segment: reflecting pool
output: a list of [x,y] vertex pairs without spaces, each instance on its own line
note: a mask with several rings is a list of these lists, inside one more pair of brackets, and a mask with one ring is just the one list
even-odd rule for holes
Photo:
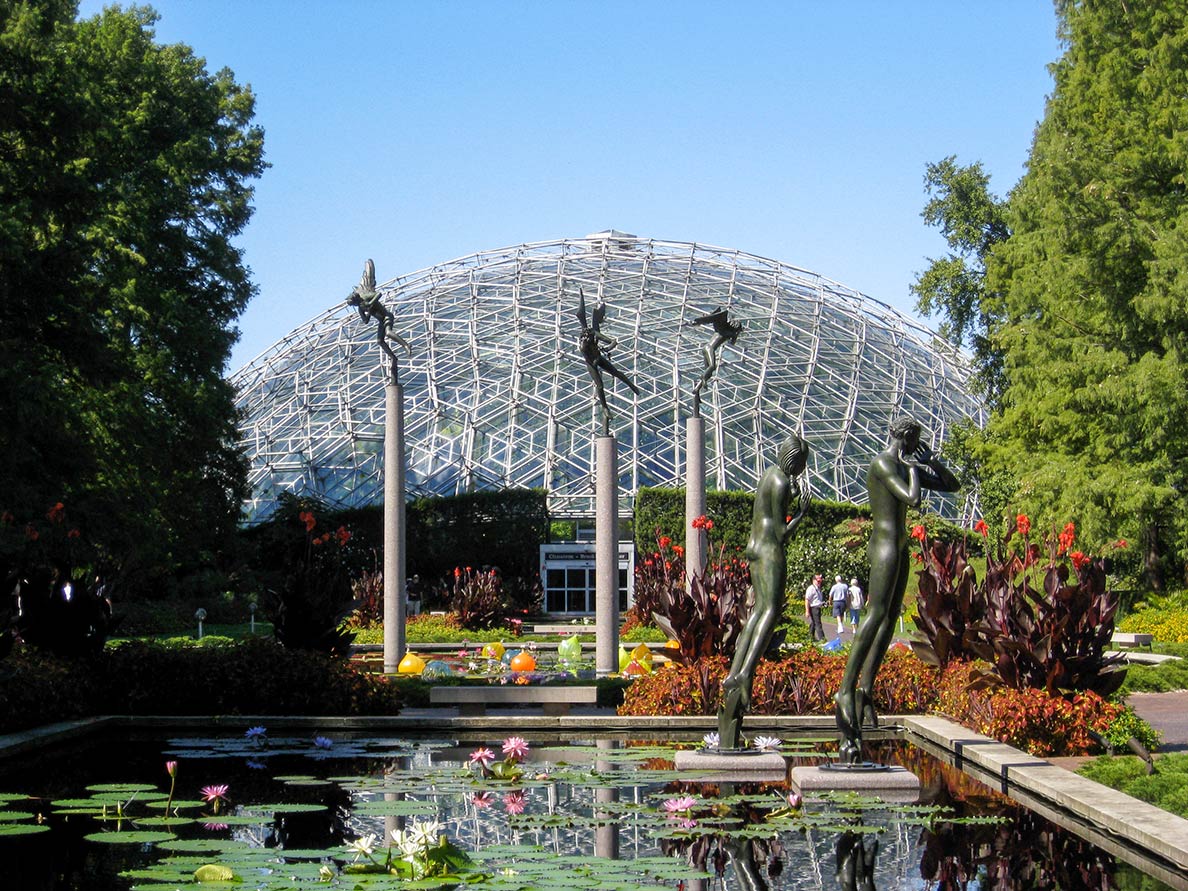
[[[924,787],[920,803],[896,806],[853,795],[830,795],[801,802],[783,783],[707,782],[702,775],[674,771],[672,745],[610,739],[564,743],[508,737],[397,738],[281,733],[258,727],[236,735],[94,740],[0,763],[0,887],[47,891],[163,891],[174,888],[292,888],[657,889],[1029,889],[1167,889],[1160,883],[906,744],[887,743],[879,757],[915,770]],[[784,755],[819,763],[818,741],[782,741]]]

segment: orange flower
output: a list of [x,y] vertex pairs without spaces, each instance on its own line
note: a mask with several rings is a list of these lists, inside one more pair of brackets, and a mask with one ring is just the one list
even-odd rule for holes
[[1125,549],[1129,547],[1128,543],[1126,539],[1122,538],[1114,543],[1114,549]]
[[672,539],[668,536],[661,536],[659,539],[659,544],[661,548],[667,548],[671,545]]
[[1073,563],[1074,569],[1079,572],[1081,568],[1085,563],[1089,562],[1090,558],[1081,551],[1074,551],[1069,554],[1069,556]]
[[912,527],[910,535],[918,541],[922,542],[926,539],[927,535],[926,529],[923,525],[917,524]]
[[337,531],[336,534],[337,539],[340,546],[344,546],[348,543],[352,536],[351,532],[344,526],[340,526]]
[[59,501],[47,511],[46,516],[51,522],[60,523],[64,518],[64,504]]
[[1058,554],[1064,554],[1072,545],[1075,539],[1075,528],[1074,523],[1070,522],[1065,525],[1062,531],[1058,536]]
[[984,520],[985,519],[978,519],[974,526],[974,531],[980,534],[984,537],[988,537],[988,527]]
[[1026,514],[1021,513],[1017,515],[1016,522],[1016,527],[1019,533],[1020,534],[1026,536],[1029,534],[1031,523]]
[[316,527],[316,519],[314,515],[311,511],[301,511],[298,516],[300,521],[303,523],[307,532],[311,532]]

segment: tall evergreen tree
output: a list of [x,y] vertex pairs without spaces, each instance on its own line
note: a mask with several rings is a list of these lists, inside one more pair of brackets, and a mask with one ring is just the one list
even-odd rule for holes
[[1011,236],[991,253],[989,285],[1006,298],[1004,318],[992,337],[1004,354],[1007,384],[1001,413],[994,420],[996,456],[1019,479],[1018,504],[1055,520],[1075,519],[1092,539],[1141,534],[1152,581],[1158,585],[1160,557],[1168,544],[1182,553],[1188,548],[1188,518],[1183,496],[1188,489],[1188,149],[1188,10],[1183,0],[1069,0],[1058,5],[1066,51],[1052,69],[1056,83],[1034,141],[1027,172],[1009,196]]
[[168,566],[198,559],[235,527],[246,474],[237,444],[233,393],[222,376],[237,333],[233,324],[254,292],[239,250],[231,242],[250,219],[251,180],[263,172],[263,134],[252,124],[254,97],[225,70],[211,76],[189,47],[155,43],[152,10],[110,8],[90,20],[76,21],[76,6],[66,0],[0,0],[0,357],[0,505],[9,521],[41,520],[48,507],[63,501],[70,521],[112,564],[126,569]]

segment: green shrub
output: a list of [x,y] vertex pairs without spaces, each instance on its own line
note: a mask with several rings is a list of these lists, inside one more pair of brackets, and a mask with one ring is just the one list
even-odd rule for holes
[[200,645],[179,639],[166,644],[128,641],[87,659],[67,663],[44,658],[26,647],[18,647],[3,664],[3,681],[0,685],[0,731],[7,732],[52,722],[98,714],[197,715],[219,714],[380,715],[399,713],[401,702],[397,689],[382,677],[359,672],[348,663],[319,654],[287,650],[274,641],[261,639]]
[[1188,819],[1188,754],[1173,754],[1157,758],[1154,762],[1154,774],[1147,775],[1146,763],[1137,757],[1101,757],[1079,768],[1078,773],[1090,779]]
[[1188,689],[1188,661],[1182,657],[1178,660],[1166,662],[1158,665],[1146,665],[1139,663],[1131,663],[1128,669],[1126,679],[1117,694],[1121,697],[1138,692],[1166,692]]

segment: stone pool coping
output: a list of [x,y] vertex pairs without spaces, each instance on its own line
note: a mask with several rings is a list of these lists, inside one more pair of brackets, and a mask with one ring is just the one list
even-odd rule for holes
[[[878,735],[883,738],[905,737],[922,748],[1005,793],[1045,817],[1088,838],[1103,849],[1144,870],[1177,891],[1188,891],[1188,820],[1138,800],[938,716],[885,716]],[[518,734],[547,734],[565,739],[585,732],[624,733],[640,738],[668,733],[692,740],[717,727],[714,717],[625,717],[595,706],[564,716],[544,716],[530,710],[512,710],[482,717],[460,717],[451,709],[407,709],[396,717],[168,716],[107,716],[62,722],[0,736],[0,759],[96,733],[117,730],[238,730],[262,724],[272,729],[323,733],[337,731],[445,733],[463,731],[502,735],[513,729]],[[837,726],[832,716],[748,716],[744,724],[749,733],[835,735]]]

